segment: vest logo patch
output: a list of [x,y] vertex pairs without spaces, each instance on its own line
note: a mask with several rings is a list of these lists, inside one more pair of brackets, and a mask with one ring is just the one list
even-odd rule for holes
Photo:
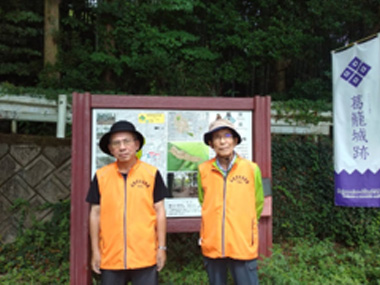
[[142,187],[149,188],[150,186],[150,184],[146,181],[141,179],[137,179],[135,180],[131,183],[131,187],[144,188]]
[[233,176],[230,180],[231,183],[235,183],[236,182],[238,184],[249,184],[249,179],[246,177],[242,175],[235,175],[237,176]]

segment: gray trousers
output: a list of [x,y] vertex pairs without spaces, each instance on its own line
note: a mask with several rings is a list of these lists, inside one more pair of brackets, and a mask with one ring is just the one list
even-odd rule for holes
[[237,260],[229,258],[223,258],[213,259],[204,257],[204,262],[205,266],[208,276],[210,285],[227,285],[227,274],[229,269],[236,285],[257,285],[259,284],[257,268],[257,259],[249,260]]

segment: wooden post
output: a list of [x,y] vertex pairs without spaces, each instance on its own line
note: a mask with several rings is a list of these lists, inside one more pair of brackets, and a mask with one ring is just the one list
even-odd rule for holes
[[90,284],[91,278],[91,272],[89,258],[90,258],[89,245],[89,227],[88,223],[89,211],[89,205],[85,201],[85,196],[90,185],[91,135],[91,95],[87,93],[83,94],[74,93],[73,95],[72,146],[72,168],[71,205],[70,228],[70,284],[75,285],[85,285]]
[[[253,137],[253,159],[259,166],[261,170],[263,178],[267,178],[271,181],[272,180],[271,159],[271,98],[268,96],[262,97],[257,95],[254,99]],[[272,240],[272,196],[266,196],[262,216],[259,225],[259,237],[260,241],[259,248],[259,254],[266,256],[271,256]]]

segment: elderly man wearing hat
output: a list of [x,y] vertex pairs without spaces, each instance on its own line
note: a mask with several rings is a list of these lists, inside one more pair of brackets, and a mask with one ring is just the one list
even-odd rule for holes
[[119,121],[112,125],[110,131],[102,136],[99,145],[101,150],[105,153],[115,157],[116,161],[97,170],[90,187],[86,200],[91,203],[90,218],[90,233],[92,253],[91,264],[93,271],[101,275],[101,284],[126,284],[130,279],[135,284],[158,284],[158,272],[164,267],[166,259],[166,218],[164,204],[164,199],[167,195],[167,189],[157,168],[139,160],[135,154],[143,147],[144,137],[135,129],[134,125],[127,121]]
[[198,180],[199,199],[202,205],[202,217],[200,241],[204,261],[210,284],[227,284],[227,274],[229,269],[236,284],[258,284],[257,264],[258,252],[258,221],[263,208],[264,200],[261,173],[257,164],[239,156],[234,149],[241,142],[241,138],[231,121],[221,119],[219,115],[216,120],[210,124],[209,131],[204,134],[204,142],[215,151],[216,157],[199,165]]

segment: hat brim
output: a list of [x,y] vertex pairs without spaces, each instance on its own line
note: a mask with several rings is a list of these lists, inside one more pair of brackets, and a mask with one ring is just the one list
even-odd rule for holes
[[111,135],[116,133],[123,132],[129,132],[134,134],[137,138],[140,143],[139,149],[136,151],[139,151],[143,146],[145,141],[143,135],[137,131],[125,130],[126,131],[120,130],[116,130],[118,131],[111,132],[111,131],[103,135],[101,139],[100,138],[99,146],[102,151],[107,154],[111,156],[114,156],[110,153],[109,148],[109,143]]
[[222,126],[217,128],[216,128],[211,131],[208,132],[204,134],[204,142],[206,145],[210,145],[209,143],[212,139],[212,135],[213,133],[223,129],[227,129],[231,131],[234,134],[232,135],[238,139],[237,144],[237,145],[241,143],[241,136],[233,129],[227,126]]

